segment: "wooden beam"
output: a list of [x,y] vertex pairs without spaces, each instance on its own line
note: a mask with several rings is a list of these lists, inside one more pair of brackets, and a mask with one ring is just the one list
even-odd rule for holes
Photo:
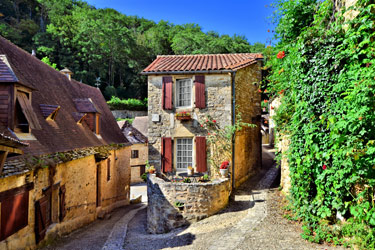
[[1,145],[0,146],[0,151],[7,151],[9,153],[23,154],[23,151],[20,149],[12,147]]
[[3,169],[8,153],[7,151],[3,151],[5,152],[0,152],[0,174],[2,174]]

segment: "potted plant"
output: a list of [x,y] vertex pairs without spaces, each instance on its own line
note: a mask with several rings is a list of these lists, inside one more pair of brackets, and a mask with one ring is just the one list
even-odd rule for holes
[[156,170],[154,167],[155,166],[150,166],[147,171],[151,174],[155,174]]
[[188,176],[190,176],[194,175],[194,168],[192,166],[188,166],[187,170]]
[[210,181],[209,178],[208,174],[204,174],[206,175],[202,176],[199,178],[199,182],[209,182]]
[[191,114],[189,112],[183,111],[181,112],[177,112],[175,116],[177,120],[185,121],[186,120],[190,120],[191,118]]
[[220,173],[222,177],[226,178],[228,175],[228,173],[229,163],[230,165],[229,161],[226,161],[222,162],[222,163],[220,167]]
[[186,205],[182,202],[176,201],[175,203],[175,207],[176,207],[181,211],[184,209],[184,205]]

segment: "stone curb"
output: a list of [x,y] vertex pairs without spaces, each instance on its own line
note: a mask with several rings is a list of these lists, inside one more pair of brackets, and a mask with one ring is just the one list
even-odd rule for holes
[[102,246],[102,250],[115,250],[122,249],[124,242],[126,237],[128,224],[138,212],[138,211],[147,207],[147,204],[143,204],[137,208],[130,211],[121,218],[114,226],[103,247]]
[[[239,249],[241,243],[246,237],[267,215],[267,190],[272,184],[277,176],[278,172],[278,167],[277,169],[275,163],[267,172],[264,177],[260,180],[255,188],[251,193],[250,198],[249,196],[250,207],[246,216],[239,222],[230,230],[226,233],[218,240],[211,242],[210,250],[218,250]],[[267,154],[271,153],[266,152]]]

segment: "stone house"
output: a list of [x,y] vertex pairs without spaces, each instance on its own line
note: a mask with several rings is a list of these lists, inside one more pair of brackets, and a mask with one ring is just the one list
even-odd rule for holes
[[91,222],[115,208],[129,203],[130,179],[130,144],[122,133],[99,90],[71,79],[71,72],[60,73],[0,36],[0,158],[1,162],[0,175],[0,249],[32,249],[43,244],[55,236],[68,233]]
[[130,160],[131,172],[131,184],[143,182],[143,180],[141,177],[142,174],[145,173],[147,161],[148,161],[148,141],[146,136],[145,136],[127,121],[124,121],[121,130],[122,132],[127,139],[132,145],[131,148],[131,156]]
[[[158,56],[141,74],[148,76],[148,110],[149,124],[148,128],[149,150],[149,158],[150,164],[155,166],[158,171],[165,172],[177,172],[186,171],[187,166],[193,166],[197,172],[208,172],[210,168],[207,158],[207,133],[200,125],[208,116],[215,120],[221,128],[234,124],[237,112],[241,112],[243,122],[257,124],[256,128],[246,128],[236,133],[235,140],[232,144],[231,172],[234,177],[232,185],[236,187],[248,178],[250,174],[258,169],[261,163],[261,146],[260,123],[261,112],[259,86],[262,79],[262,55],[251,53],[237,54],[187,55],[174,55]],[[179,112],[188,112],[192,118],[188,120],[181,120],[175,115]]]

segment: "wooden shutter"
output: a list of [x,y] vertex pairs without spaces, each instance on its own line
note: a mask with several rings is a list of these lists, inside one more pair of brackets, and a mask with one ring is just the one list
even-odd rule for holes
[[35,203],[35,230],[36,242],[38,243],[44,238],[48,227],[51,223],[51,193],[49,192],[43,197]]
[[163,77],[162,90],[162,106],[164,110],[172,110],[173,106],[172,101],[172,77]]
[[28,98],[25,93],[17,91],[17,99],[27,120],[28,120],[30,128],[33,129],[38,129],[38,130],[42,129],[36,116],[34,112],[32,107],[31,102]]
[[205,76],[195,76],[195,104],[196,108],[206,108],[205,91]]
[[60,211],[59,216],[60,222],[62,222],[66,214],[66,208],[65,199],[66,189],[65,185],[62,185],[60,188],[59,195],[60,207],[59,205]]
[[173,146],[172,148],[172,139],[169,137],[163,137],[162,140],[162,156],[161,154],[162,162],[162,170],[164,173],[171,172],[172,172],[173,168],[172,167],[173,160],[172,155]]
[[1,219],[0,238],[0,242],[28,225],[29,196],[29,190],[25,190],[21,192],[8,197],[1,201]]
[[199,173],[206,172],[207,170],[207,165],[206,146],[206,137],[196,137],[196,166],[197,172],[201,172]]

